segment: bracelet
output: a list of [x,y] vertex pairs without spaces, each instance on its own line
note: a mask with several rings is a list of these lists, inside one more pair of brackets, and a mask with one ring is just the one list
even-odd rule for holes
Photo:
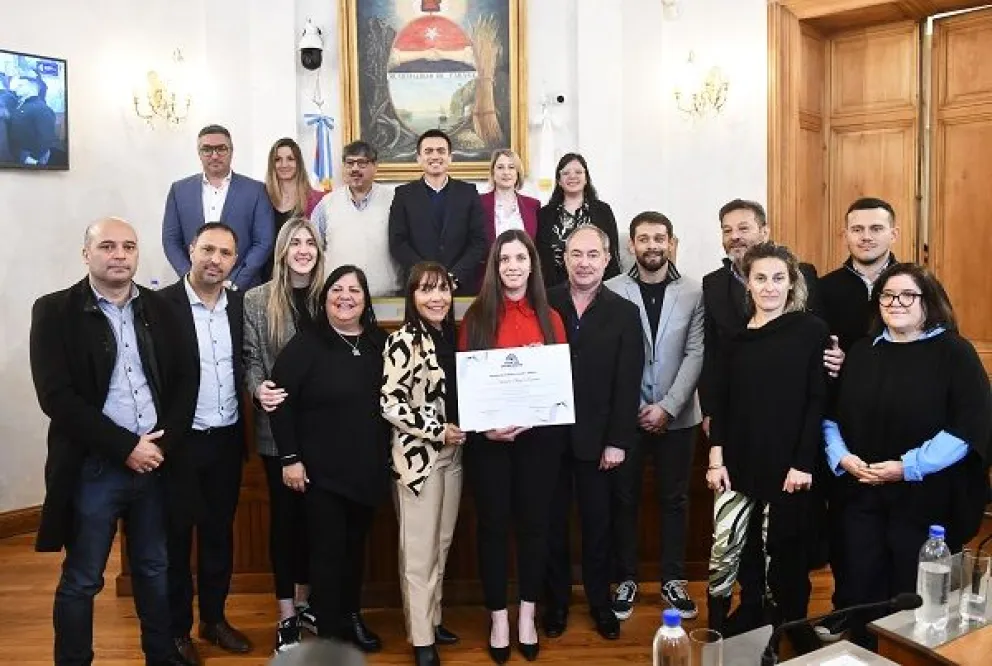
[[709,470],[715,470],[723,468],[725,465],[721,463],[721,464],[714,465],[710,465],[706,468]]

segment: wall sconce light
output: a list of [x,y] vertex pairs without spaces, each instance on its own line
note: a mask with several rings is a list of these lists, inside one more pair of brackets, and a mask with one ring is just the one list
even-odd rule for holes
[[694,53],[690,53],[674,91],[676,105],[680,112],[692,120],[700,119],[710,115],[720,115],[726,103],[729,83],[718,67],[713,67],[704,72],[696,63]]
[[152,70],[147,73],[144,85],[135,90],[133,94],[134,109],[137,116],[152,125],[155,118],[159,118],[171,124],[179,124],[187,118],[192,99],[186,83],[184,58],[180,49],[176,49],[173,53],[171,67],[164,75]]

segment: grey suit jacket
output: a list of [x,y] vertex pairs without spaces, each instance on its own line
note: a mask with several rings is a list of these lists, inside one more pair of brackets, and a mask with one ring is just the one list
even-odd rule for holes
[[685,276],[679,277],[669,284],[666,290],[656,338],[651,340],[651,329],[639,287],[636,281],[628,275],[619,275],[607,281],[606,287],[637,305],[639,310],[645,347],[645,363],[641,384],[641,405],[658,404],[673,417],[668,427],[673,430],[696,426],[702,421],[696,390],[702,367],[703,357],[704,315],[701,285]]
[[[271,280],[247,291],[244,296],[244,337],[243,348],[245,369],[244,373],[245,387],[251,396],[255,409],[254,432],[259,455],[278,456],[278,451],[271,430],[268,414],[260,408],[255,397],[255,392],[260,384],[271,377],[271,372],[278,354],[269,342],[266,306],[272,284]],[[296,327],[292,319],[288,317],[284,330],[286,342],[296,334]]]

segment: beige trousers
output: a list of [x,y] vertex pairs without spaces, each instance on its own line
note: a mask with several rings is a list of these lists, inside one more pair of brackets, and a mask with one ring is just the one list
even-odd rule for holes
[[442,615],[441,604],[445,565],[457,520],[463,482],[460,446],[444,446],[419,496],[400,483],[394,484],[394,499],[399,527],[399,578],[403,599],[408,639],[413,646],[426,646],[434,643],[435,626],[441,624]]

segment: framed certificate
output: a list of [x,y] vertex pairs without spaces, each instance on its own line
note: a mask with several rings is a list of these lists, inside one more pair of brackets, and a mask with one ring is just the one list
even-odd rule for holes
[[478,431],[515,426],[524,427],[574,424],[575,413],[569,345],[557,344],[463,352],[456,353],[456,370],[460,428],[465,431]]

